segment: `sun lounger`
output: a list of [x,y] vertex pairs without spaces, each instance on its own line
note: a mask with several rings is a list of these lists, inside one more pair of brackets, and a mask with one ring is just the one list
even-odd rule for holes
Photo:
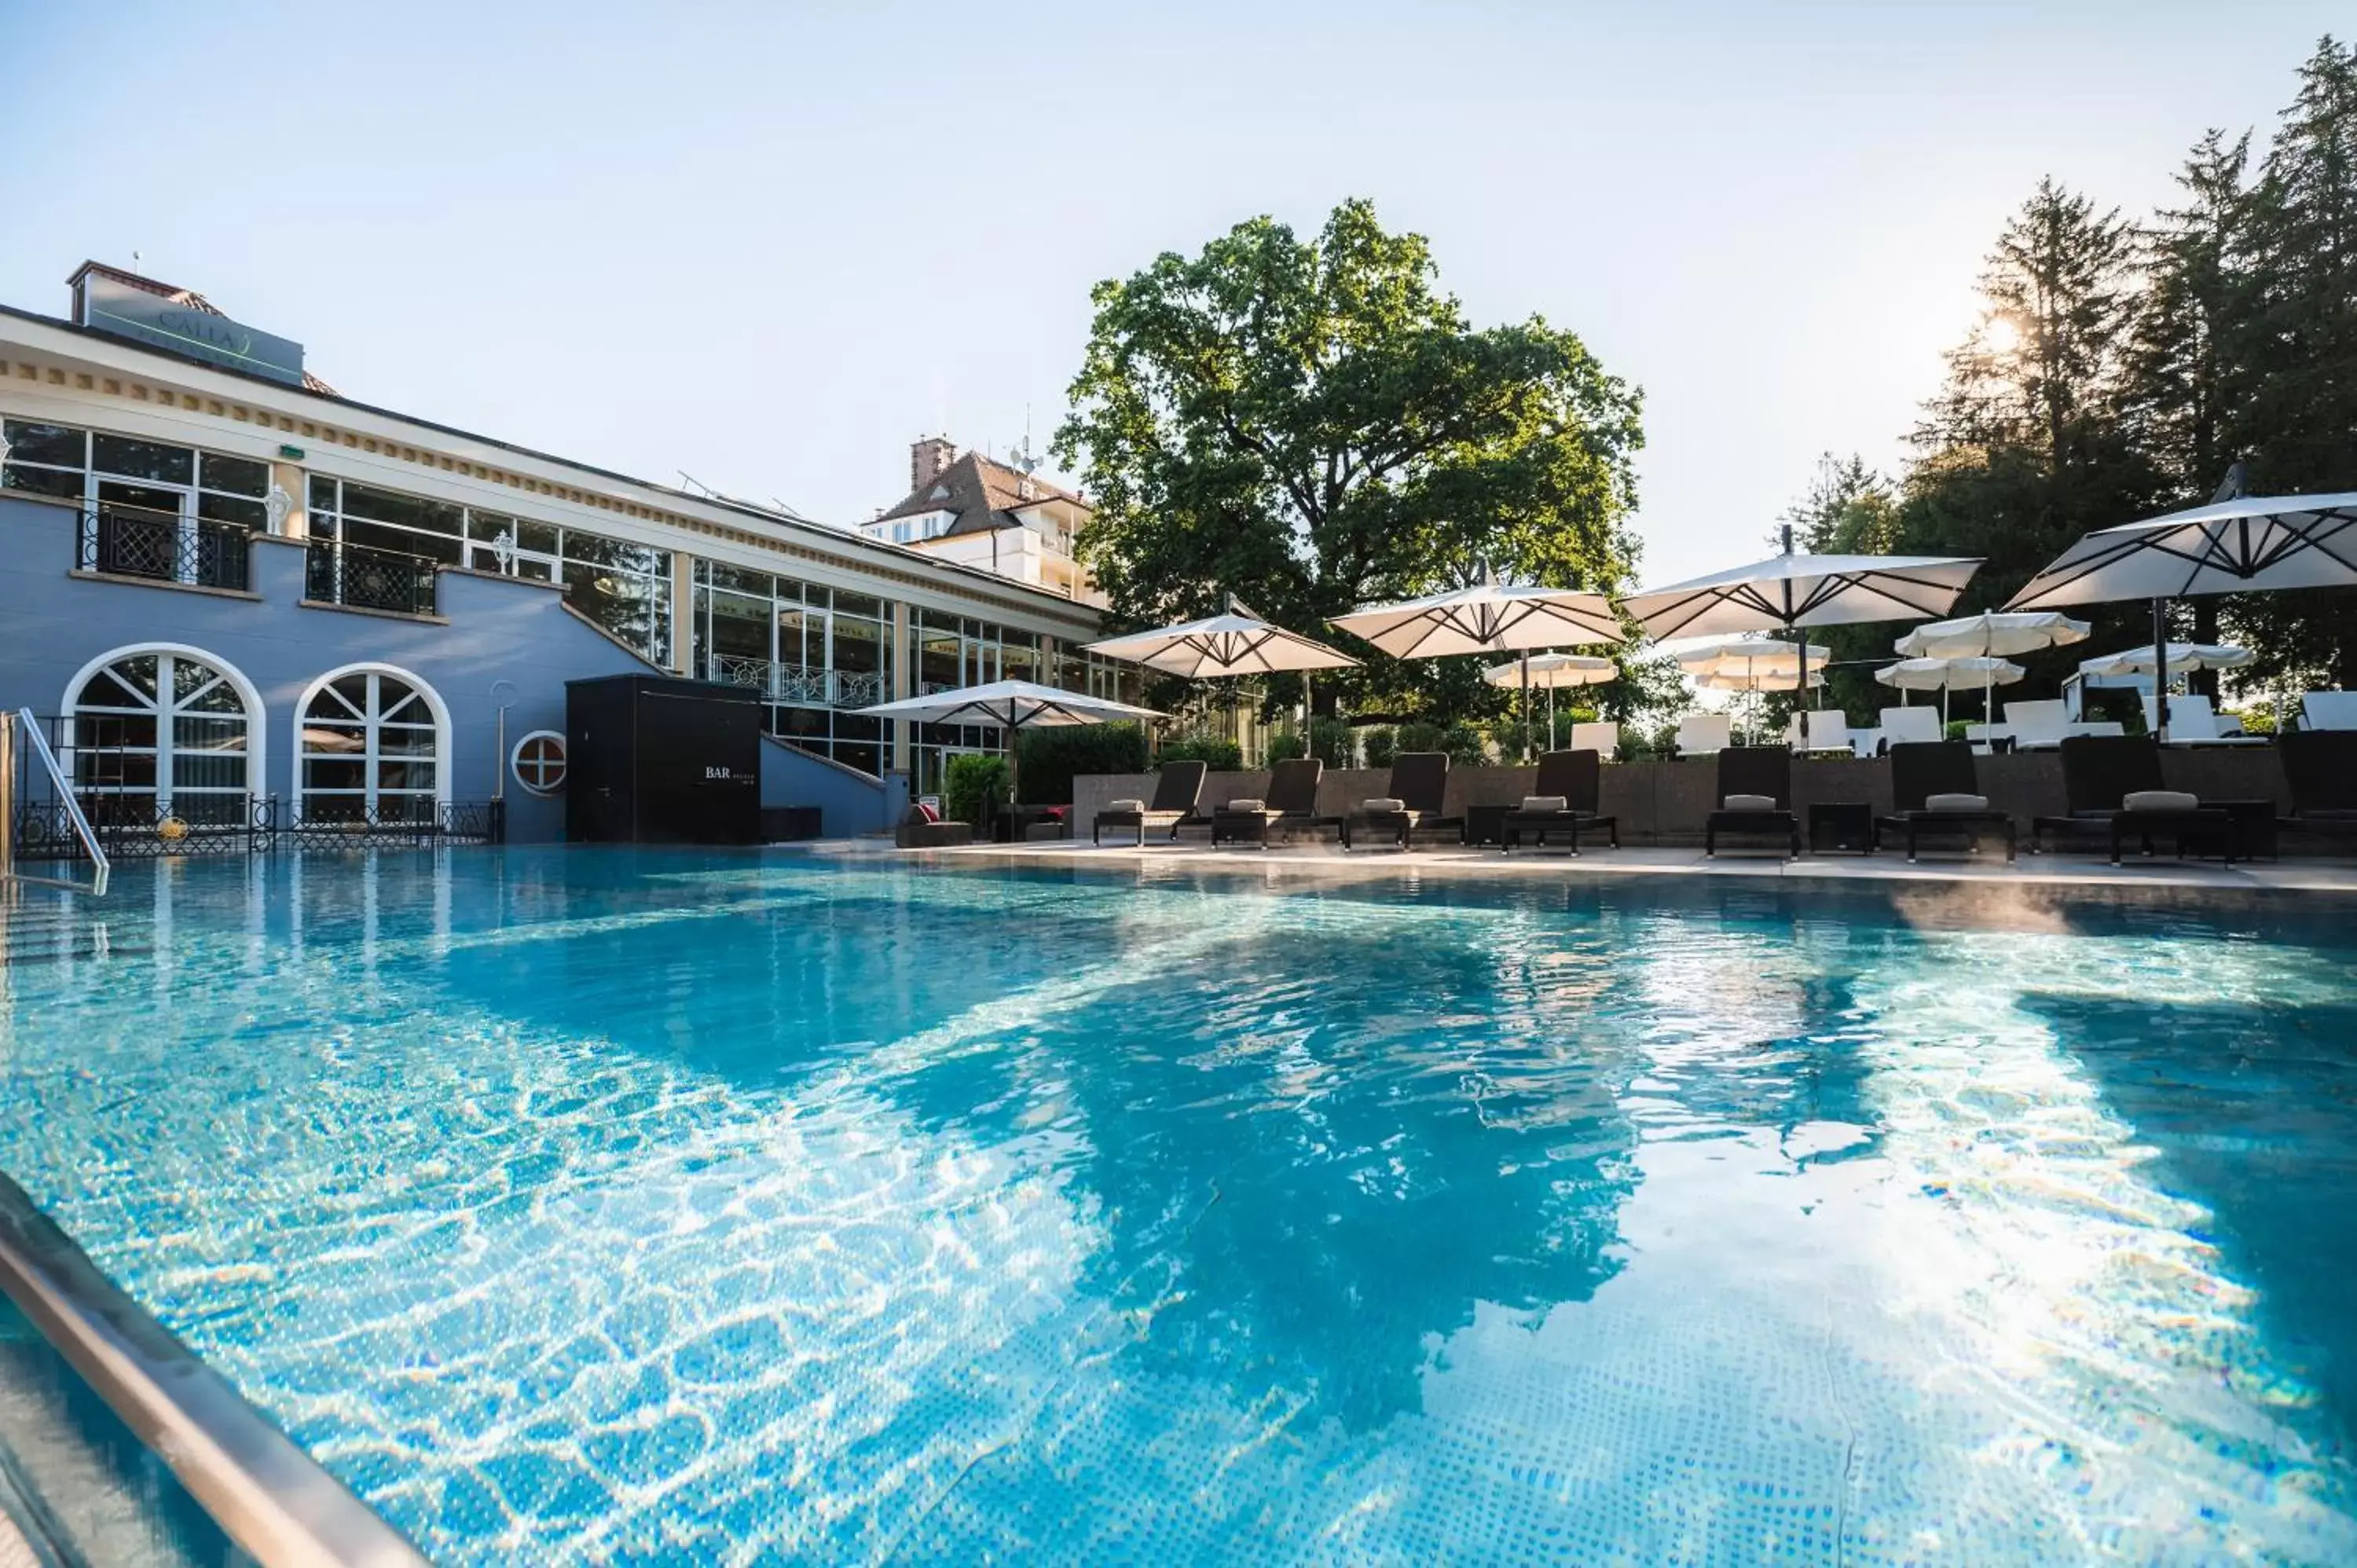
[[1580,832],[1602,831],[1609,834],[1611,847],[1619,848],[1616,819],[1598,814],[1601,768],[1599,753],[1587,748],[1550,752],[1540,759],[1534,794],[1503,818],[1500,837],[1503,850],[1510,853],[1527,832],[1539,848],[1544,848],[1552,832],[1566,843],[1573,856],[1578,855]]
[[2010,814],[1989,809],[1986,798],[1980,794],[1971,746],[1964,741],[1905,742],[1889,748],[1896,810],[1875,823],[1877,844],[1884,832],[1902,834],[1909,864],[1917,861],[1919,838],[1926,835],[1964,836],[1968,851],[1976,851],[1984,832],[2002,832],[2008,864],[2016,858],[2016,829]]
[[1838,710],[1815,710],[1793,715],[1787,736],[1797,750],[1813,753],[1851,752],[1853,748],[1846,712]]
[[[2239,720],[2219,716],[2206,694],[2172,695],[2169,700],[2169,732],[2164,743],[2172,746],[2258,746],[2267,744],[2264,737],[2243,735]],[[2154,697],[2141,698],[2147,732],[2155,731],[2158,725],[2158,705]]]
[[1567,750],[1593,750],[1604,760],[1610,760],[1616,756],[1620,742],[1620,724],[1612,721],[1575,722],[1571,726]]
[[1266,794],[1256,807],[1246,801],[1235,801],[1215,808],[1211,816],[1211,844],[1252,843],[1265,850],[1275,828],[1339,826],[1340,818],[1317,815],[1316,800],[1325,764],[1319,758],[1305,757],[1277,763],[1272,770]]
[[2107,833],[2112,864],[2119,865],[2122,842],[2134,836],[2149,854],[2155,838],[2171,839],[2181,857],[2193,846],[2213,843],[2227,864],[2233,863],[2232,816],[2225,809],[2206,805],[2191,794],[2169,790],[2162,777],[2159,746],[2149,736],[2073,736],[2061,742],[2068,816],[2033,819],[2033,852],[2043,854],[2046,835]]
[[1726,749],[1732,742],[1731,720],[1727,714],[1697,713],[1682,715],[1677,721],[1674,745],[1674,754],[1680,757],[1712,755]]
[[1405,753],[1395,757],[1390,778],[1390,796],[1363,803],[1345,817],[1340,825],[1341,847],[1348,852],[1360,833],[1393,836],[1402,850],[1411,849],[1414,832],[1463,826],[1463,818],[1449,818],[1443,813],[1449,759],[1445,753]]
[[2357,838],[2357,730],[2309,729],[2289,732],[2278,737],[2278,756],[2293,802],[2291,813],[2278,819],[2278,828],[2311,833]]
[[1706,854],[1715,856],[1719,835],[1773,836],[1786,843],[1788,859],[1800,854],[1800,829],[1797,816],[1792,809],[1791,751],[1787,746],[1729,747],[1718,753],[1717,781],[1720,808],[1710,812],[1706,821]]
[[1102,835],[1106,828],[1135,828],[1141,847],[1147,829],[1167,827],[1174,840],[1181,827],[1203,822],[1196,813],[1208,767],[1200,760],[1169,762],[1161,767],[1152,801],[1114,801],[1095,815],[1092,832],[1092,843],[1102,844]]
[[2357,693],[2342,691],[2320,691],[2303,693],[2301,708],[2301,728],[2317,731],[2357,731]]
[[1929,743],[1944,738],[1937,710],[1928,706],[1903,705],[1882,708],[1879,713],[1880,727],[1888,746],[1894,747],[1900,743]]

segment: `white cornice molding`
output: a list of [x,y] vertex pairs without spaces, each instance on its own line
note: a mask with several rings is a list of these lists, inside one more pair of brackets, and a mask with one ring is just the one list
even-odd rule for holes
[[[63,383],[45,373],[28,381],[0,362],[0,403],[23,412],[253,457],[273,458],[282,443],[303,446],[307,469],[463,504],[592,530],[611,537],[993,621],[1071,640],[1092,640],[1099,629],[1092,608],[841,530],[743,511],[681,492],[329,397],[231,374],[49,322],[0,314],[0,358],[62,372]],[[674,516],[687,526],[445,467],[446,461]],[[153,389],[145,400],[104,389],[107,380]],[[331,428],[350,440],[303,434],[305,425]]]

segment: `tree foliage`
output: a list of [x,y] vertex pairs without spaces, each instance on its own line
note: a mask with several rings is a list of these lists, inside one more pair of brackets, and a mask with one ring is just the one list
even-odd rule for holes
[[[1982,320],[1946,358],[1946,376],[1914,434],[1916,454],[1895,494],[1858,461],[1828,459],[1790,519],[1812,548],[1986,556],[1959,612],[1996,607],[2083,532],[2207,500],[2233,461],[2244,460],[2254,494],[2357,490],[2357,50],[2326,38],[2299,70],[2298,91],[2255,171],[2251,135],[2211,130],[2188,152],[2176,203],[2137,225],[2047,178],[2000,232],[1981,280]],[[2176,607],[2173,634],[2244,639],[2259,653],[2250,676],[2357,685],[2357,591],[2207,596]],[[2116,604],[2074,611],[2096,621],[2099,648],[2148,637],[2146,606]],[[1889,628],[1819,632],[1841,659],[1888,658]],[[1829,697],[1861,718],[1889,696],[1865,678],[1836,670]],[[2032,678],[2007,696],[2050,695],[2082,650],[2029,657]]]
[[[1310,239],[1265,216],[1238,225],[1191,257],[1166,252],[1137,274],[1095,287],[1093,328],[1056,452],[1084,480],[1096,511],[1077,543],[1109,598],[1114,621],[1142,626],[1216,613],[1231,593],[1273,621],[1322,638],[1329,619],[1365,602],[1415,596],[1469,579],[1480,561],[1527,580],[1603,590],[1620,586],[1632,569],[1633,455],[1641,444],[1639,393],[1605,371],[1577,337],[1539,319],[1477,329],[1438,283],[1426,240],[1383,230],[1368,201],[1349,200]],[[1317,686],[1453,714],[1478,711],[1494,701],[1460,660],[1397,664],[1376,657],[1367,672],[1319,679]]]

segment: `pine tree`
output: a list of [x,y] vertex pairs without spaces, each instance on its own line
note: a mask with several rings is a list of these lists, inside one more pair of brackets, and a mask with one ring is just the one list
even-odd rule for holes
[[2134,232],[2116,209],[2099,213],[2091,200],[2061,188],[2050,176],[2006,226],[1979,284],[1986,306],[1982,322],[1963,345],[1948,353],[1949,380],[1917,434],[1917,444],[1934,449],[1955,446],[2017,447],[2037,453],[2050,473],[2112,458],[2111,441],[2117,434],[2123,355],[2134,305]]
[[[2251,488],[2257,493],[2340,492],[2357,489],[2357,51],[2327,37],[2299,70],[2300,89],[2276,131],[2251,199],[2246,252],[2252,288],[2244,347],[2250,386],[2231,428],[2236,449],[2249,459]],[[2299,679],[2323,675],[2343,687],[2357,686],[2357,592],[2342,589],[2242,596],[2229,607],[2229,625],[2258,650],[2257,676]]]
[[[2115,209],[2104,211],[2047,178],[2007,223],[1981,278],[1984,317],[1964,343],[1946,355],[1949,378],[1913,435],[1921,456],[1908,471],[1899,532],[1911,552],[1983,555],[1987,561],[1958,606],[1960,613],[1996,607],[2081,533],[2143,514],[2155,490],[2150,470],[2129,440],[2126,371],[2136,306],[2136,236]],[[2041,670],[2038,685],[2060,677]]]
[[[2135,443],[2154,471],[2169,506],[2192,505],[2209,498],[2233,457],[2228,435],[2248,386],[2244,366],[2253,285],[2243,253],[2251,203],[2247,184],[2249,133],[2229,141],[2222,130],[2212,129],[2196,145],[2176,178],[2185,194],[2183,206],[2162,209],[2138,235],[2146,279],[2126,355],[2124,407]],[[2212,595],[2191,601],[2194,639],[2210,643],[2219,639],[2221,599]],[[2214,674],[2196,682],[2214,691]]]

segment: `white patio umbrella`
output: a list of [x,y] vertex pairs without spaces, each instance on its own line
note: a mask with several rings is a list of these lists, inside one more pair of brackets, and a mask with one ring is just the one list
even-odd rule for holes
[[[1427,658],[1485,652],[1527,651],[1569,644],[1619,643],[1625,637],[1620,618],[1604,595],[1578,590],[1500,583],[1486,565],[1475,585],[1406,601],[1361,607],[1332,622],[1399,658]],[[1525,747],[1527,753],[1528,682],[1524,682]]]
[[2091,635],[2090,624],[2050,611],[2007,612],[1990,611],[1969,617],[1919,626],[1895,640],[1893,650],[1904,659],[1928,658],[1946,660],[1974,657],[2004,658],[2080,642]]
[[[1803,671],[1796,650],[1789,645],[1781,645],[1792,651],[1782,660],[1765,657],[1741,661],[1731,657],[1687,668],[1698,689],[1736,693],[1763,694],[1773,692],[1794,692],[1823,687],[1824,676],[1822,665]],[[1822,648],[1813,650],[1822,655],[1826,651]]]
[[1553,746],[1555,727],[1555,690],[1558,687],[1576,687],[1609,682],[1620,672],[1613,659],[1557,652],[1550,652],[1526,656],[1521,660],[1485,669],[1484,680],[1495,686],[1513,686],[1519,675],[1528,686],[1541,686],[1546,690],[1550,743]]
[[1191,679],[1218,679],[1253,674],[1299,671],[1303,676],[1305,717],[1310,711],[1309,671],[1360,666],[1360,660],[1316,640],[1265,621],[1252,614],[1233,595],[1227,596],[1227,610],[1220,615],[1085,645],[1087,650]]
[[2216,593],[2357,585],[2357,493],[2259,498],[2239,495],[2239,478],[2231,477],[2218,499],[2208,504],[2086,534],[2023,586],[2007,608],[2028,610],[2122,600],[2174,598]]
[[1658,640],[1719,633],[1773,630],[1930,618],[1944,614],[1981,564],[1978,558],[1800,555],[1790,553],[1791,530],[1784,530],[1786,553],[1751,564],[1638,593],[1624,599],[1622,607]]
[[1232,600],[1229,613],[1088,644],[1087,650],[1193,679],[1359,666],[1361,661],[1332,648],[1256,618]]
[[1985,722],[1994,723],[1993,686],[2014,683],[2027,677],[2026,668],[2000,658],[1986,656],[1964,656],[1951,658],[1923,657],[1905,660],[1875,671],[1875,680],[1903,692],[1937,690],[1942,693],[1941,716],[1943,725],[1948,720],[1947,693],[1958,686],[1982,685],[1985,693]]
[[[2170,598],[2221,593],[2357,585],[2357,492],[2267,497],[2244,495],[2243,465],[2236,463],[2209,504],[2085,534],[2027,584],[2006,607],[2017,611],[2133,599],[2151,600],[2154,644],[2167,643],[2167,604]],[[2157,681],[2157,715],[2164,736],[2169,724],[2166,681]]]
[[1808,645],[1756,636],[1719,639],[1674,650],[1671,656],[1689,673],[1700,673],[1722,667],[1738,671],[1781,668],[1796,671],[1806,658],[1821,665],[1830,660],[1830,649],[1823,645]]
[[[877,704],[856,710],[859,714],[921,723],[961,723],[990,725],[1015,731],[1035,726],[1084,725],[1164,717],[1159,711],[1022,681],[1000,681]],[[1020,763],[1017,746],[1009,746],[1010,796]]]
[[[2173,642],[2165,645],[2169,675],[2201,671],[2233,669],[2251,663],[2256,655],[2250,650],[2233,645],[2204,645]],[[2079,668],[2085,673],[2104,676],[2152,674],[2155,669],[2154,645],[2149,644],[2083,660]]]

